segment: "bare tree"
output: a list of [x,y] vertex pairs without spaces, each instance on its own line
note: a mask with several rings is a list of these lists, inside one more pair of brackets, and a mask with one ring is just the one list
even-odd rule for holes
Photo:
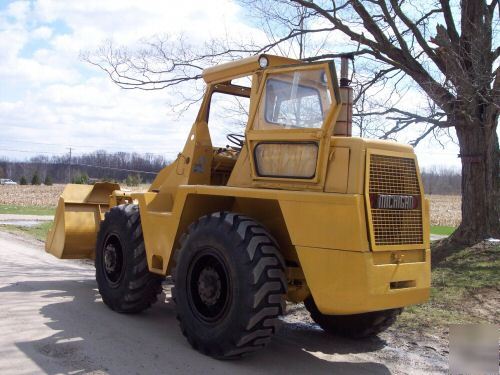
[[[393,138],[400,132],[410,130],[418,132],[411,142],[414,146],[429,135],[440,136],[454,131],[458,139],[462,164],[462,223],[451,239],[461,243],[473,243],[491,236],[500,237],[500,173],[497,127],[499,108],[500,75],[497,60],[500,54],[500,47],[493,46],[497,36],[499,4],[497,0],[463,0],[459,3],[448,0],[423,0],[416,3],[409,0],[272,0],[239,0],[261,23],[261,29],[267,34],[267,41],[212,40],[203,46],[192,46],[183,38],[162,37],[146,41],[144,49],[132,54],[123,49],[108,44],[95,54],[84,57],[107,72],[112,80],[121,87],[144,89],[177,88],[182,95],[181,100],[189,105],[199,100],[199,91],[181,88],[184,83],[199,80],[203,67],[247,55],[270,51],[311,61],[334,58],[346,52],[359,56],[366,74],[359,74],[355,97],[356,121],[360,133],[387,139]],[[415,95],[416,90],[428,98],[426,109],[414,110],[398,104],[407,95]],[[333,42],[340,35],[346,36],[352,41],[341,46]],[[378,115],[391,120],[388,127],[375,120]]]
[[[155,176],[163,167],[172,161],[160,155],[119,152],[110,153],[103,150],[99,150],[90,153],[72,156],[72,165],[74,169],[72,173],[73,177],[84,174],[94,179],[111,180],[121,181],[126,179],[129,175],[134,176],[139,175],[143,181],[152,181]],[[35,171],[37,171],[41,180],[45,180],[49,176],[52,182],[59,183],[67,182],[68,172],[68,154],[64,155],[54,156],[39,155],[23,161],[15,160],[10,160],[6,158],[0,159],[0,171],[6,171],[6,177],[18,181],[24,176],[30,179]]]
[[454,169],[436,166],[429,168],[422,169],[422,181],[424,185],[426,193],[430,195],[434,194],[443,195],[460,195],[461,187],[461,176],[459,172]]

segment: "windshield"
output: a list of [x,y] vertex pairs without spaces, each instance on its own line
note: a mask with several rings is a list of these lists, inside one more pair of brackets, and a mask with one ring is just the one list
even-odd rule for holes
[[260,103],[259,118],[255,125],[255,129],[300,128],[321,128],[325,117],[331,106],[331,96],[328,88],[326,76],[324,69],[297,71],[289,73],[270,74],[266,82],[265,91]]

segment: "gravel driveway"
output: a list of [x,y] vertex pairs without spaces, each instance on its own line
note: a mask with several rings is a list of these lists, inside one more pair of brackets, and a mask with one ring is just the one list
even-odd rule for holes
[[170,300],[167,286],[163,303],[158,303],[145,313],[134,315],[117,314],[108,309],[102,302],[97,292],[92,263],[85,261],[61,261],[45,253],[41,242],[0,232],[0,363],[0,374],[140,374],[291,374],[392,374],[444,372],[446,363],[444,357],[418,342],[418,337],[414,343],[394,340],[390,331],[379,338],[359,341],[336,338],[326,335],[304,315],[304,309],[292,308],[272,342],[267,348],[241,360],[219,361],[204,356],[193,350],[181,334],[175,316],[174,306]]

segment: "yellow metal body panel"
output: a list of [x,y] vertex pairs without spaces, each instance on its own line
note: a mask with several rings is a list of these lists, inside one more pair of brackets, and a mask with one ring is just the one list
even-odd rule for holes
[[271,67],[287,65],[293,65],[303,63],[299,60],[284,57],[264,54],[261,54],[218,65],[213,67],[203,69],[202,76],[206,83],[216,83],[228,81],[243,76],[250,75],[257,71],[262,69],[259,64],[259,58],[263,57],[267,58],[268,63],[267,67]]
[[[430,280],[429,233],[429,206],[424,197],[415,156],[410,146],[390,142],[332,135],[342,105],[332,64],[307,65],[295,60],[269,56],[269,69],[261,69],[256,56],[205,70],[203,76],[208,85],[200,110],[183,149],[174,162],[160,171],[148,192],[127,194],[120,191],[117,185],[99,185],[88,187],[69,185],[61,197],[54,226],[47,239],[47,250],[58,257],[69,258],[92,257],[99,225],[109,207],[134,201],[139,205],[148,264],[151,272],[166,275],[170,272],[179,238],[191,223],[203,215],[223,210],[244,214],[262,223],[275,238],[288,265],[287,275],[289,282],[288,300],[298,302],[312,294],[320,310],[328,314],[349,314],[404,306],[424,301],[428,297]],[[418,244],[376,245],[368,186],[371,155],[391,156],[414,161],[421,206],[422,241]],[[314,70],[322,67],[327,70],[327,80],[323,82],[330,90],[331,106],[325,110],[321,129],[258,129],[254,127],[267,77],[271,74]],[[305,140],[318,143],[316,175],[308,180],[286,177],[263,177],[256,174],[254,150],[259,141],[298,142]],[[214,91],[250,97],[250,116],[245,132],[246,140],[236,159],[233,152],[221,153],[213,148],[208,127],[208,119],[211,97]],[[231,85],[231,79],[252,74],[252,88]],[[231,175],[226,180],[213,178],[220,165]]]
[[[374,264],[372,252],[354,252],[313,248],[298,246],[297,250],[306,279],[316,304],[321,312],[327,314],[352,314],[401,307],[426,301],[429,297],[430,281],[430,251],[426,250],[425,261],[419,262],[395,264]],[[397,282],[408,282],[409,287],[403,288],[391,288],[391,282],[395,287]]]
[[349,170],[349,164],[350,148],[346,147],[331,147],[330,150],[327,173],[324,192],[344,193],[343,194],[347,193]]
[[[364,211],[364,201],[362,197],[357,195],[331,194],[317,193],[316,201],[312,201],[303,197],[295,200],[279,199],[280,204],[292,242],[296,246],[304,246],[322,248],[330,248],[355,251],[368,251],[369,249]],[[313,193],[303,193],[308,195]]]

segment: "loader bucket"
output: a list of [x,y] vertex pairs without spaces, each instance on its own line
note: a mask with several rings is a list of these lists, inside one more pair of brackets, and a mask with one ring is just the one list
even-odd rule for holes
[[101,220],[104,218],[104,214],[109,208],[109,197],[114,190],[120,190],[120,185],[112,183],[97,183],[94,185],[82,185],[70,184],[66,186],[59,200],[53,225],[48,234],[45,246],[45,250],[58,258],[69,259],[94,258],[95,244]]

